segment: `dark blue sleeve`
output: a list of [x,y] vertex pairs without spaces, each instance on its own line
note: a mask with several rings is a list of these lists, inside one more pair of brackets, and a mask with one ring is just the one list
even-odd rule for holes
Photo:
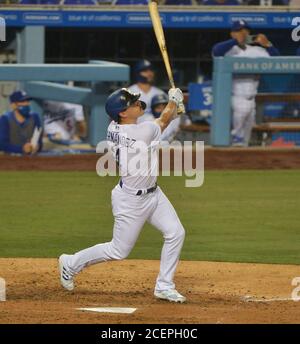
[[272,46],[265,49],[268,51],[268,52],[270,56],[280,56],[280,52],[279,51],[276,47]]
[[300,47],[299,47],[296,52],[296,55],[299,56],[300,56]]
[[18,145],[10,144],[9,135],[9,124],[7,119],[6,116],[1,116],[0,119],[0,150],[2,150],[7,153],[23,153],[22,146]]
[[215,57],[219,57],[223,56],[233,47],[239,43],[234,39],[231,39],[229,40],[215,44],[212,49],[212,55]]
[[[41,128],[42,127],[40,118],[38,114],[36,112],[34,115],[35,126],[39,128]],[[39,143],[39,147],[38,151],[39,153],[42,149],[43,145],[43,131],[41,135],[40,134]]]

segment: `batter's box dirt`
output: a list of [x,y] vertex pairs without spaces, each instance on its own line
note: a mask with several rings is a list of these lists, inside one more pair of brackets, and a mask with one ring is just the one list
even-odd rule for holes
[[[159,267],[159,261],[125,260],[127,261],[105,263],[94,266],[86,270],[76,278],[76,288],[74,292],[69,293],[60,287],[56,259],[7,259],[1,258],[0,263],[1,277],[5,278],[7,285],[7,302],[0,302],[0,323],[220,323],[300,323],[300,302],[295,302],[290,300],[293,287],[290,282],[300,274],[299,266],[284,265],[246,264],[184,261],[179,264],[176,284],[179,291],[187,296],[188,302],[184,304],[174,304],[154,299],[153,294],[154,283]],[[118,314],[85,312],[75,309],[87,307],[119,307],[138,308],[133,314]],[[276,302],[248,302],[247,296],[255,300],[267,300],[276,299]]]

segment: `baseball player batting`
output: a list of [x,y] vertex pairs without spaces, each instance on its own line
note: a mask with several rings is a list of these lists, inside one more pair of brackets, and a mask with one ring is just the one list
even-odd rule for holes
[[[183,95],[181,90],[177,88],[171,88],[168,93],[168,103],[160,117],[153,121],[147,121],[137,124],[138,118],[144,114],[146,104],[139,100],[140,94],[131,93],[128,89],[123,88],[116,91],[109,96],[106,103],[106,112],[111,117],[112,121],[108,128],[107,139],[113,150],[115,159],[119,164],[120,173],[122,177],[119,182],[112,191],[112,210],[114,217],[113,237],[111,241],[88,248],[71,255],[63,254],[59,257],[60,280],[63,287],[70,291],[74,289],[74,276],[90,265],[107,261],[125,259],[133,248],[145,222],[148,222],[154,226],[163,234],[164,240],[161,256],[160,270],[156,282],[154,293],[155,297],[173,302],[184,303],[187,299],[176,290],[173,278],[178,262],[185,235],[185,231],[171,203],[157,184],[157,178],[153,173],[158,166],[158,159],[157,154],[153,154],[162,133],[177,113],[177,109],[183,100]],[[136,160],[139,153],[139,161],[152,161],[141,169],[130,173],[126,169],[130,162]],[[137,151],[136,147],[145,147]]]

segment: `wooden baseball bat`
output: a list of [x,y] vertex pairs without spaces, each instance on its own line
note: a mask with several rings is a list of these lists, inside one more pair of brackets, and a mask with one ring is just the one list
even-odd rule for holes
[[149,9],[150,15],[152,22],[153,27],[159,47],[161,52],[167,73],[171,87],[175,89],[175,85],[173,75],[170,64],[169,57],[167,50],[165,38],[163,29],[158,9],[158,6],[156,1],[149,0]]

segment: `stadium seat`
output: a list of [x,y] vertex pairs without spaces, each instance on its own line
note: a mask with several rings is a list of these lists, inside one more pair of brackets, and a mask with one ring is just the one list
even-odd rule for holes
[[45,5],[47,4],[52,5],[56,5],[60,3],[60,0],[20,0],[20,2],[18,2],[22,5],[40,5],[38,4]]
[[192,0],[166,0],[165,3],[165,5],[192,5]]
[[116,0],[114,4],[117,5],[146,5],[148,4],[148,0]]
[[96,1],[92,0],[64,0],[64,5],[96,5]]

